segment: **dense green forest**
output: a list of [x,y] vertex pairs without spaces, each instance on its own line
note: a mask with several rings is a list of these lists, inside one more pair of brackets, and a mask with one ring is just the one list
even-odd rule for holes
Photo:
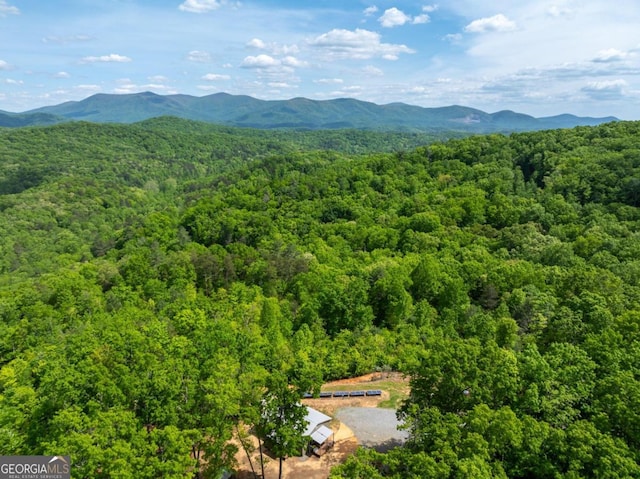
[[[450,139],[364,132],[259,132],[164,118],[127,126],[75,123],[0,131],[0,454],[69,454],[75,478],[148,478],[215,477],[232,468],[237,445],[228,441],[249,427],[270,437],[275,454],[283,458],[299,449],[296,409],[287,410],[304,391],[318,391],[323,381],[392,368],[411,377],[411,395],[399,412],[411,436],[406,445],[383,454],[364,448],[333,471],[334,478],[640,478],[640,122],[620,122],[574,129]],[[291,425],[272,420],[289,410]]]

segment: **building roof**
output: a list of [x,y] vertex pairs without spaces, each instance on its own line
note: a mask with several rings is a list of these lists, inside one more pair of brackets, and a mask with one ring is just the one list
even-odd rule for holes
[[311,434],[311,437],[313,441],[320,445],[324,444],[324,442],[334,433],[330,428],[320,425],[318,429]]
[[312,434],[318,427],[318,426],[331,420],[332,418],[312,408],[307,406],[307,413],[305,417],[305,420],[307,424],[307,427],[304,433],[305,436],[312,436]]

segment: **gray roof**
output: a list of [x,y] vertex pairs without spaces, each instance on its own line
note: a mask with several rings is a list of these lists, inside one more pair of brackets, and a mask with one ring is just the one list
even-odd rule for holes
[[331,420],[332,418],[312,408],[307,406],[307,413],[305,417],[305,420],[307,424],[307,427],[304,433],[305,436],[312,436],[312,434],[318,427],[318,426]]
[[311,435],[312,440],[316,442],[317,444],[322,445],[327,439],[333,435],[333,431],[325,426],[321,426],[316,430]]

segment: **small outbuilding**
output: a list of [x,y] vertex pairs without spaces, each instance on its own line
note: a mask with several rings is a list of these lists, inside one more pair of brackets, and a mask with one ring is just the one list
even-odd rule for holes
[[307,425],[304,435],[310,438],[310,442],[308,448],[308,452],[315,454],[319,456],[323,455],[327,450],[333,446],[334,440],[334,433],[327,425],[331,420],[332,418],[312,408],[307,406],[307,414],[305,418]]

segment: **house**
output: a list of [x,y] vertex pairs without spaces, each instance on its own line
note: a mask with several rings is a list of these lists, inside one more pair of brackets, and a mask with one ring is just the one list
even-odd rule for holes
[[312,408],[307,406],[307,413],[305,417],[305,421],[308,425],[303,435],[310,438],[310,441],[308,451],[319,456],[325,453],[329,448],[333,446],[333,432],[327,425],[331,420],[332,418]]

